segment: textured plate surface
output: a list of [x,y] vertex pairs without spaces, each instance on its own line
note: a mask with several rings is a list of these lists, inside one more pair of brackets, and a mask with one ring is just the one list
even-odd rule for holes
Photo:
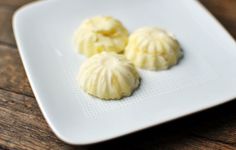
[[[39,105],[47,121],[52,129],[59,138],[68,143],[75,144],[88,144],[103,141],[130,133],[184,116],[228,101],[236,96],[236,70],[234,69],[236,65],[236,46],[234,41],[222,27],[197,1],[191,0],[183,0],[179,1],[167,0],[108,0],[70,0],[66,1],[62,0],[51,0],[34,3],[22,8],[15,14],[13,27],[20,52],[28,77]],[[76,54],[73,47],[72,40],[73,32],[84,19],[95,15],[110,15],[121,20],[130,32],[142,26],[160,26],[174,33],[181,44],[184,51],[184,57],[180,64],[166,71],[155,72],[139,70],[142,78],[142,82],[140,87],[132,96],[120,101],[102,101],[88,95],[81,91],[76,83],[75,78],[81,64],[86,57]]]

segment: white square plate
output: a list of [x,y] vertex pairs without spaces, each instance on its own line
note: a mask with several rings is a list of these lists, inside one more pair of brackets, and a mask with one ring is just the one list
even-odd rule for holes
[[[198,111],[221,104],[235,98],[236,94],[236,46],[234,41],[216,20],[195,0],[182,0],[180,1],[170,0],[78,0],[51,0],[33,3],[18,10],[14,17],[14,30],[17,42],[26,71],[38,103],[47,121],[52,129],[59,138],[68,143],[75,144],[89,144],[107,140],[127,134],[172,120]],[[75,78],[81,63],[85,60],[84,56],[75,53],[72,42],[73,32],[83,19],[96,15],[110,15],[121,20],[128,29],[131,32],[140,27],[147,25],[162,27],[174,33],[180,42],[184,51],[184,59],[176,66],[166,71],[155,72],[140,70],[142,81],[140,88],[130,97],[126,98],[121,101],[103,101],[92,97],[81,91],[76,83]]]

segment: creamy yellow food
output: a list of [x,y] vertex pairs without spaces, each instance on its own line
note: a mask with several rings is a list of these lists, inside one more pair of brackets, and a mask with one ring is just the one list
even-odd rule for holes
[[103,99],[120,99],[123,97],[128,96],[138,87],[139,83],[139,75],[136,69],[133,64],[129,61],[122,55],[114,53],[108,52],[103,52],[93,56],[88,59],[81,65],[77,79],[81,88],[86,92],[96,97]]
[[128,40],[128,32],[126,28],[124,27],[120,21],[112,17],[108,16],[95,16],[97,17],[90,18],[84,21],[78,29],[76,30],[75,35],[75,44],[77,51],[89,57],[95,54],[99,53],[103,51],[114,52],[118,53],[123,52]]
[[153,70],[161,70],[166,69],[176,64],[177,64],[178,60],[181,58],[182,54],[181,48],[177,40],[176,40],[172,34],[162,29],[161,29],[154,27],[144,27],[137,30],[132,34],[130,35],[129,39],[128,44],[125,50],[125,54],[126,58],[133,62],[136,66],[144,69]]

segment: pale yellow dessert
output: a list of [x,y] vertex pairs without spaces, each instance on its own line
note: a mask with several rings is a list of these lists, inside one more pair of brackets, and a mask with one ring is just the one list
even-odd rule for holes
[[103,99],[120,99],[123,97],[128,96],[138,87],[139,83],[139,75],[136,69],[133,64],[129,61],[122,55],[114,53],[108,52],[103,52],[93,56],[88,59],[81,65],[77,79],[81,88],[86,92],[96,97]]
[[90,18],[84,21],[78,29],[76,30],[75,35],[75,44],[77,51],[89,57],[95,54],[102,52],[102,51],[115,52],[119,53],[124,51],[125,46],[127,45],[128,37],[128,32],[126,28],[124,27],[120,21],[112,17],[108,16],[95,16],[97,17]]
[[136,66],[144,69],[153,70],[161,70],[166,69],[176,64],[177,64],[178,60],[181,58],[182,54],[181,48],[178,42],[171,33],[168,32],[162,29],[154,27],[144,27],[137,30],[132,34],[130,35],[129,39],[128,44],[125,50],[125,54],[126,58],[133,62]]

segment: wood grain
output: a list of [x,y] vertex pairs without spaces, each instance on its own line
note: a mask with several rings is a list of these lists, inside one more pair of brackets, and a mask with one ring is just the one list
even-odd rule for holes
[[55,137],[55,135],[51,132],[40,111],[34,98],[29,97],[1,90],[0,91],[0,147],[4,148],[25,149],[29,150],[36,149],[71,149],[71,147],[63,143]]
[[[3,43],[5,43],[12,46],[16,47],[15,41],[12,28],[12,16],[14,12],[14,10],[6,8],[6,7],[1,6],[1,3],[0,6],[0,44]],[[0,0],[1,2],[4,1],[8,1],[6,0]]]
[[90,149],[113,149],[117,150],[122,149],[165,149],[220,149],[236,149],[236,131],[235,127],[236,121],[236,110],[235,112],[236,102],[232,102],[227,104],[192,116],[159,126],[121,138],[103,143],[89,146],[75,147],[65,144],[56,138],[49,128],[40,111],[34,98],[6,91],[0,89],[0,147],[4,148],[25,149],[79,149],[83,150]]
[[35,1],[33,0],[0,0],[0,6],[3,6],[13,8],[15,9],[21,6],[30,2]]
[[[168,123],[130,135],[110,141],[98,144],[87,146],[82,146],[76,147],[68,145],[58,139],[49,128],[39,109],[29,84],[16,47],[11,26],[11,18],[16,8],[32,0],[0,0],[0,149],[17,149],[21,150],[36,149],[38,150],[43,149],[82,149],[80,150],[112,149],[117,150],[122,149],[126,150],[130,149],[167,150],[200,150],[198,149],[207,150],[215,149],[218,150],[231,150],[236,149],[236,100],[215,108]],[[235,38],[236,36],[236,0],[200,0],[216,17]]]
[[21,60],[18,53],[17,49],[11,47],[6,45],[0,45],[0,78],[1,76],[0,83],[0,89],[4,89],[5,90],[30,96],[33,96],[33,92],[32,91],[29,83],[24,70]]

